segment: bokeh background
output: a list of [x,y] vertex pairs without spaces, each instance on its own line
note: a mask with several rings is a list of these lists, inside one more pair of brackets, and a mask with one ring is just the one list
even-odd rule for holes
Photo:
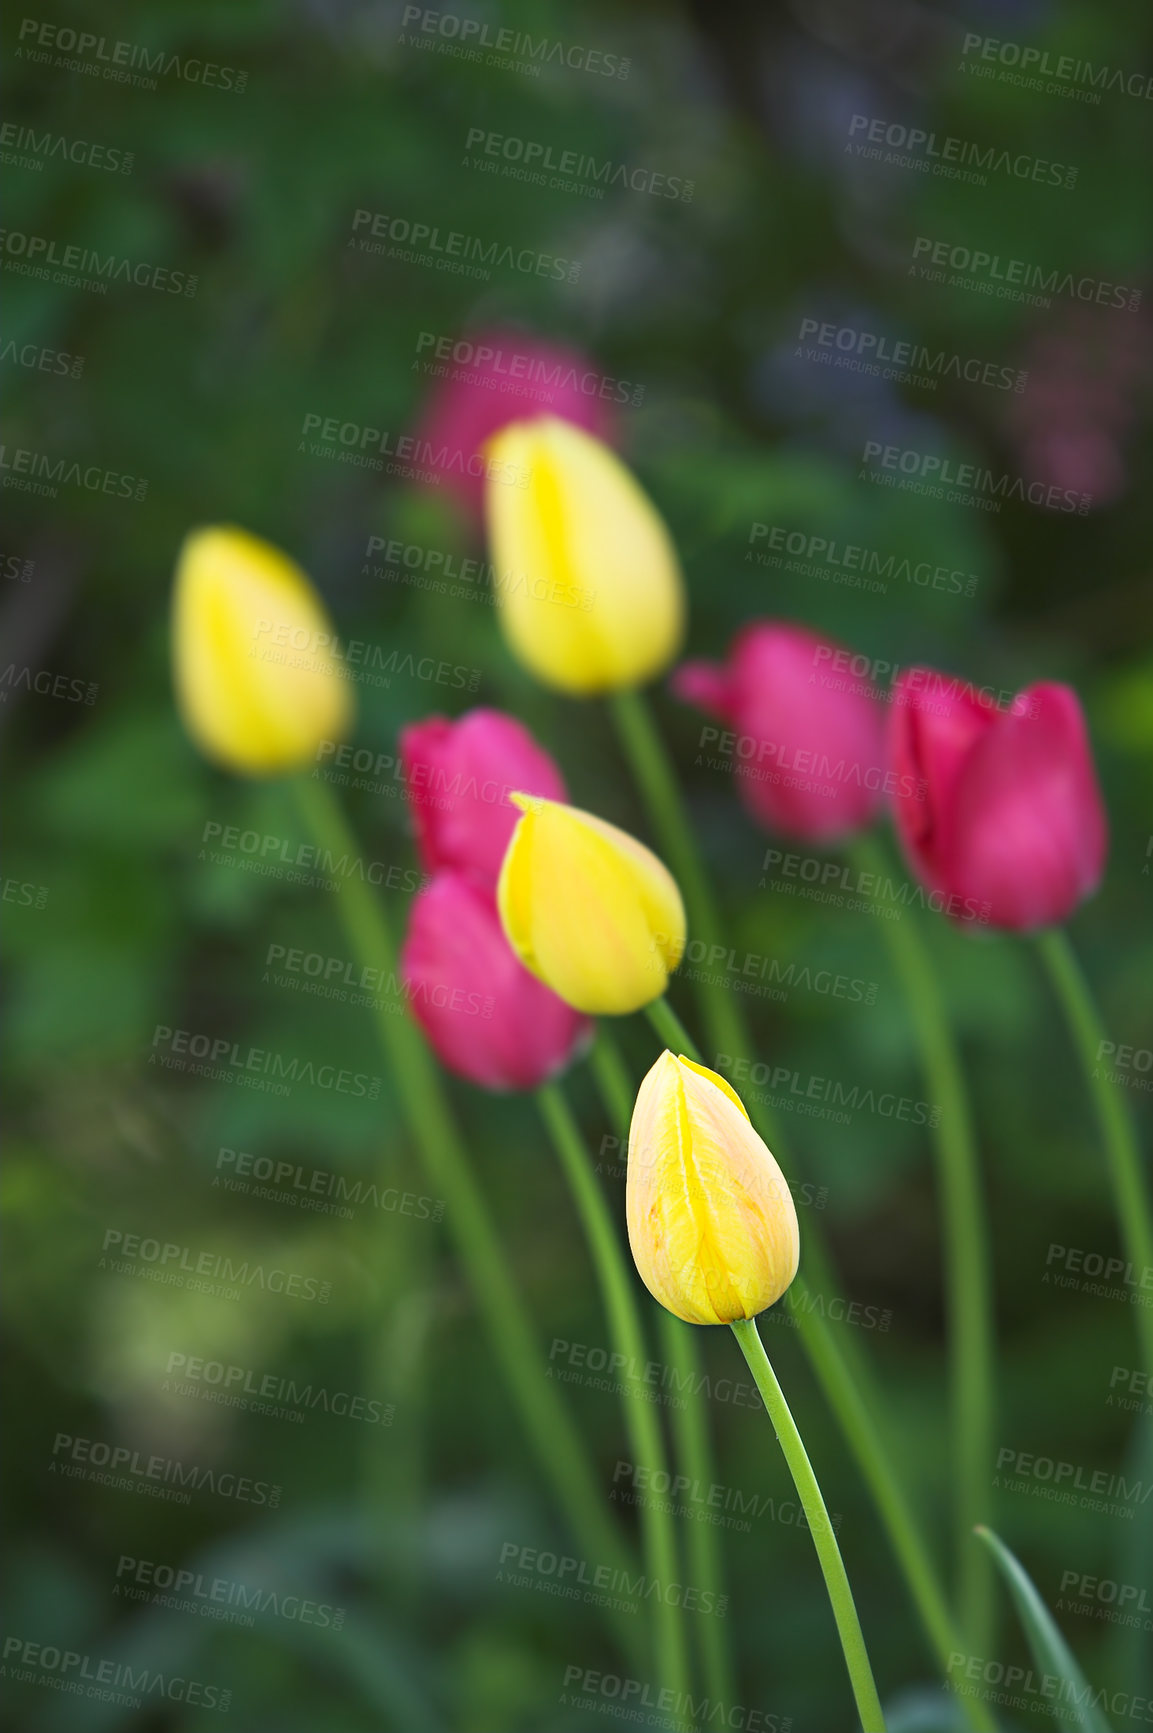
[[[388,757],[405,720],[484,701],[518,713],[559,757],[577,803],[644,830],[605,711],[544,694],[509,658],[485,598],[422,591],[366,553],[370,536],[477,558],[483,546],[452,493],[309,451],[308,415],[414,434],[433,388],[421,342],[501,323],[578,347],[628,390],[615,435],[669,522],[686,565],[695,653],[715,655],[753,614],[805,620],[888,665],[927,662],[1009,691],[1043,677],[1073,682],[1089,714],[1113,832],[1106,882],[1072,925],[1113,1039],[1131,1047],[1129,1104],[1147,1128],[1153,928],[1150,397],[1153,309],[1017,301],[909,273],[918,235],[1140,289],[1149,285],[1151,102],[1115,89],[1095,104],[972,76],[966,31],[1153,75],[1150,21],[1122,5],[694,4],[582,5],[512,0],[451,14],[588,51],[575,65],[457,58],[388,0],[107,4],[99,14],[15,8],[5,27],[7,117],[18,129],[133,154],[126,173],[5,140],[8,164],[3,727],[11,793],[5,879],[8,1153],[5,1167],[9,1633],[99,1657],[144,1659],[231,1692],[230,1710],[160,1700],[138,1712],[4,1674],[7,1727],[33,1729],[563,1730],[611,1725],[615,1704],[564,1701],[567,1669],[628,1672],[595,1612],[497,1580],[505,1541],[572,1551],[495,1376],[470,1295],[433,1217],[360,1206],[348,1219],[222,1187],[221,1147],[429,1194],[362,1007],[275,984],[269,947],[347,957],[330,895],[210,858],[208,824],[305,840],[284,786],[236,781],[201,762],[177,726],[169,685],[168,606],[174,558],[189,525],[236,521],[282,545],[312,573],[345,637],[468,668],[471,692],[405,674],[359,686],[356,744]],[[1112,1472],[1137,1462],[1133,1415],[1110,1401],[1112,1368],[1137,1365],[1130,1306],[1045,1282],[1051,1244],[1112,1256],[1118,1241],[1083,1084],[1031,948],[906,911],[933,947],[974,1090],[996,1259],[1001,1444]],[[923,1098],[911,1028],[877,916],[781,894],[726,773],[700,760],[700,719],[656,693],[737,950],[796,965],[792,987],[746,999],[762,1058],[794,1070]],[[889,1326],[852,1333],[879,1373],[904,1478],[943,1550],[949,1497],[940,1242],[926,1129],[859,1111],[847,1127],[789,1116],[790,1150],[833,1242],[841,1290]],[[800,1730],[848,1726],[851,1713],[809,1535],[768,1516],[722,1536],[742,1705]],[[531,1103],[452,1088],[540,1343],[608,1341],[585,1250]],[[950,1726],[948,1703],[878,1525],[789,1330],[765,1328],[840,1529],[894,1727]],[[992,1491],[994,1514],[1095,1681],[1150,1688],[1149,1637],[1061,1594],[1068,1571],[1153,1589],[1153,1503],[1129,1523]],[[973,185],[847,153],[854,113],[921,126],[1077,166],[1071,190],[993,174]],[[233,1302],[102,1268],[109,1231],[266,1261],[332,1287],[326,1304],[256,1290]],[[869,439],[1092,495],[1083,516],[1008,501],[996,512],[873,486],[859,472]],[[476,171],[465,144],[475,126],[692,180],[691,202],[615,188],[595,200]],[[264,1614],[247,1627],[132,1601],[116,1573],[126,1557],[272,1586],[345,1611],[339,1628]],[[59,1434],[200,1463],[284,1489],[278,1508],[197,1492],[186,1506],[60,1475]],[[579,261],[574,281],[497,268],[481,281],[349,248],[358,208]],[[931,391],[807,360],[801,321],[823,320],[1028,372],[1023,393],[943,376]],[[299,1083],[283,1098],[156,1065],[158,1025],[381,1077],[377,1098]],[[390,1425],[312,1411],[301,1424],[182,1393],[167,1368],[180,1353],[363,1395]],[[963,592],[891,577],[881,593],[749,560],[752,525],[780,526],[967,574]],[[197,278],[190,295],[114,281],[104,294],[29,275],[17,235],[88,247]],[[43,31],[76,29],[244,73],[223,87],[185,69],[136,87],[76,69]],[[763,1414],[716,1399],[708,1407],[725,1487],[787,1499],[786,1475]],[[376,789],[344,791],[366,857],[407,871],[415,861],[400,785],[385,771]],[[614,1396],[579,1382],[564,1387],[609,1499],[624,1436]],[[147,482],[147,490],[27,492],[19,449]],[[844,1002],[803,984],[823,967],[873,985],[872,1002]],[[582,1067],[572,1091],[594,1149],[608,1130]],[[725,1331],[703,1344],[712,1377],[744,1375]],[[639,1075],[653,1040],[635,1019],[621,1033]],[[1022,1661],[1021,1633],[1004,1607],[997,1656]],[[619,1208],[624,1188],[610,1151],[603,1178]]]

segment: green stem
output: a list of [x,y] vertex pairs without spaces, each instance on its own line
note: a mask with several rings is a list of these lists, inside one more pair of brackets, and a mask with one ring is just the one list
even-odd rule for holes
[[[951,1436],[955,1452],[954,1493],[954,1537],[960,1616],[972,1654],[990,1653],[993,1561],[987,1549],[973,1544],[973,1529],[989,1520],[994,1450],[994,1342],[991,1262],[985,1225],[979,1158],[963,1073],[941,991],[914,915],[906,919],[879,923],[908,1002],[929,1096],[940,1115],[932,1133],[937,1165],[944,1258],[944,1279],[950,1348]],[[862,836],[851,845],[850,853],[859,870],[884,878],[889,867],[878,841]]]
[[[662,1356],[673,1372],[676,1389],[689,1398],[671,1409],[671,1421],[676,1461],[695,1484],[710,1487],[718,1483],[705,1405],[695,1398],[704,1385],[700,1337],[697,1332],[660,1306],[656,1307]],[[589,1061],[610,1121],[624,1151],[627,1141],[635,1090],[616,1041],[602,1021]],[[726,1620],[714,1617],[696,1621],[707,1698],[714,1704],[733,1705],[737,1698]],[[715,1603],[724,1599],[724,1581],[719,1531],[709,1522],[692,1522],[689,1526],[686,1550],[693,1584],[712,1595]]]
[[[1107,1037],[1089,987],[1066,933],[1054,928],[1037,936],[1037,947],[1057,995],[1082,1064],[1098,1118],[1123,1243],[1129,1263],[1138,1271],[1153,1270],[1153,1220],[1142,1158],[1127,1105],[1099,1056]],[[1153,1307],[1139,1306],[1134,1310],[1147,1373],[1153,1373]]]
[[730,1325],[765,1404],[807,1518],[836,1623],[863,1733],[885,1733],[885,1722],[852,1593],[828,1511],[802,1439],[758,1333],[755,1319],[742,1319]]
[[[630,1552],[609,1516],[580,1439],[555,1388],[548,1380],[526,1307],[509,1273],[509,1264],[443,1094],[438,1071],[418,1026],[409,1018],[382,1009],[376,1013],[377,1028],[405,1119],[423,1158],[430,1181],[446,1202],[445,1224],[468,1275],[497,1359],[524,1427],[567,1520],[591,1561],[635,1571]],[[336,899],[342,923],[359,960],[380,971],[379,979],[395,978],[398,959],[381,899],[364,880],[348,875]],[[337,801],[320,779],[300,778],[292,785],[303,816],[320,846],[335,858],[355,858],[360,850]],[[636,1642],[621,1640],[631,1660],[639,1660]]]
[[704,1062],[698,1046],[665,996],[644,1007],[647,1017],[667,1049],[700,1063]]
[[[669,867],[677,881],[684,898],[690,931],[708,945],[720,942],[721,921],[701,859],[683,808],[675,773],[644,697],[638,692],[618,692],[608,699],[611,713]],[[719,1052],[742,1054],[743,1019],[733,998],[714,970],[703,970],[696,984],[704,1025]]]
[[[579,1215],[597,1276],[614,1352],[622,1363],[621,1377],[627,1393],[623,1414],[635,1465],[644,1467],[658,1484],[668,1484],[667,1460],[660,1425],[643,1373],[647,1354],[633,1279],[584,1140],[558,1084],[546,1083],[536,1091],[537,1104],[560,1160]],[[650,1498],[640,1505],[639,1520],[647,1576],[661,1586],[654,1600],[655,1632],[654,1650],[661,1687],[675,1691],[679,1703],[689,1694],[690,1686],[684,1642],[682,1609],[665,1600],[665,1589],[678,1578],[673,1515],[662,1498]]]
[[[944,1672],[948,1672],[948,1660],[963,1647],[930,1553],[872,1415],[878,1405],[861,1361],[836,1344],[828,1320],[810,1302],[811,1286],[798,1275],[789,1290],[789,1309],[795,1318],[804,1351],[869,1490],[926,1632]],[[700,1063],[700,1050],[667,1000],[655,1000],[646,1011],[661,1041]],[[818,1293],[830,1291],[827,1256],[812,1222],[804,1237],[806,1261],[818,1276]],[[996,1724],[989,1709],[975,1698],[965,1698],[960,1710],[975,1733],[993,1733]],[[754,1099],[748,1117],[780,1160],[780,1143],[771,1115]],[[751,1044],[742,1012],[734,1010],[740,1030],[729,1052],[750,1052]],[[693,847],[687,821],[678,805],[678,822],[689,847]],[[655,824],[661,808],[654,800],[650,805]],[[662,844],[672,857],[671,837],[662,837]],[[709,1002],[701,1006],[707,1019]]]
[[[836,1343],[828,1319],[806,1305],[809,1291],[803,1282],[794,1281],[789,1298],[804,1349],[873,1497],[922,1622],[944,1670],[948,1670],[949,1656],[963,1647],[929,1553],[872,1417],[877,1406],[876,1395],[860,1357]],[[696,936],[709,945],[721,943],[721,926],[668,755],[640,694],[627,692],[610,700],[615,723],[662,850],[679,878]],[[753,1049],[742,1006],[721,984],[703,980],[696,983],[703,1024],[716,1053],[749,1054]],[[781,1161],[781,1140],[772,1115],[762,1103],[752,1103],[750,1116],[758,1131]],[[806,1259],[824,1287],[828,1261],[814,1223],[806,1233]],[[987,1708],[977,1700],[965,1700],[961,1710],[975,1733],[989,1733],[996,1725]],[[677,1038],[688,1056],[700,1058],[694,1043],[685,1043],[679,1024]]]
[[[958,1633],[936,1573],[860,1387],[860,1370],[855,1377],[830,1331],[827,1319],[810,1303],[811,1287],[799,1273],[789,1291],[787,1301],[813,1370],[868,1485],[927,1632],[947,1672],[950,1656],[958,1652]],[[696,1044],[666,1000],[659,1000],[645,1009],[660,1038],[698,1063],[702,1062]],[[968,1701],[963,1707],[971,1725],[981,1733],[989,1733],[995,1724],[982,1704]],[[810,1225],[805,1238],[806,1263],[814,1264],[814,1244]],[[754,1101],[750,1116],[759,1133],[769,1142]],[[827,1291],[827,1277],[820,1275],[817,1292]],[[818,1268],[824,1270],[818,1253]]]

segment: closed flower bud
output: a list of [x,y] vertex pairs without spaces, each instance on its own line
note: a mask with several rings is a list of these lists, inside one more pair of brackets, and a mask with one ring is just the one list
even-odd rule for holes
[[591,1025],[523,968],[504,939],[492,891],[459,871],[448,869],[439,872],[414,901],[400,963],[406,999],[439,1058],[449,1069],[484,1088],[496,1091],[533,1089],[566,1067],[591,1034]]
[[602,396],[582,387],[582,382],[599,378],[591,359],[579,351],[512,328],[489,327],[465,336],[451,345],[451,360],[445,354],[443,341],[435,347],[437,382],[431,391],[420,428],[421,448],[429,453],[426,467],[436,472],[441,488],[454,496],[477,524],[482,520],[485,472],[516,482],[484,456],[483,446],[499,429],[524,415],[524,396],[529,392],[542,411],[580,426],[598,437],[613,440],[617,418]]
[[678,652],[685,624],[683,586],[677,558],[664,523],[629,471],[603,443],[570,423],[550,416],[506,426],[485,447],[499,475],[524,474],[526,486],[494,478],[487,482],[486,507],[499,618],[512,651],[542,683],[576,696],[636,688],[660,673]]
[[567,805],[514,792],[510,799],[523,810],[506,853],[498,887],[499,911],[509,943],[526,967],[575,1009],[592,1014],[628,1014],[663,995],[669,974],[679,963],[685,944],[685,913],[677,885],[662,863],[635,839],[597,817]]
[[1029,930],[1061,922],[1098,886],[1106,858],[1107,825],[1083,714],[1076,693],[1067,686],[1043,682],[1020,693],[1005,712],[970,687],[927,669],[905,669],[893,690],[892,753],[897,785],[894,814],[905,853],[921,881],[945,898],[948,911],[1008,930]]
[[176,574],[173,627],[174,676],[179,707],[188,733],[204,754],[233,770],[252,776],[275,775],[301,769],[314,761],[321,742],[340,738],[351,727],[352,709],[348,687],[331,652],[337,640],[326,611],[305,574],[277,548],[239,529],[222,526],[193,531],[183,543]]
[[432,873],[446,867],[460,868],[494,891],[506,849],[519,815],[508,796],[513,788],[560,801],[567,797],[564,782],[556,763],[516,718],[493,709],[476,708],[454,721],[434,715],[400,730],[399,752],[422,864]]
[[677,1317],[694,1324],[727,1324],[754,1317],[780,1299],[796,1275],[799,1259],[799,1228],[791,1192],[774,1157],[753,1128],[737,1094],[723,1078],[699,1064],[665,1050],[641,1083],[631,1121],[626,1188],[628,1238],[638,1270],[653,1297]]
[[723,665],[691,660],[677,669],[670,684],[677,696],[719,718],[729,731],[727,740],[714,729],[701,739],[705,747],[713,741],[731,758],[741,800],[756,821],[793,838],[823,844],[835,842],[870,824],[882,800],[886,768],[881,710],[858,677],[836,672],[850,660],[837,644],[791,622],[763,620],[746,625],[737,636]]

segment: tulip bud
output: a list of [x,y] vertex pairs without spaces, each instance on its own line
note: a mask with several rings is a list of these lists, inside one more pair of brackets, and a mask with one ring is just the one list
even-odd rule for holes
[[691,661],[678,668],[670,684],[679,697],[718,717],[732,731],[731,754],[740,798],[756,822],[792,837],[819,843],[835,842],[871,823],[882,798],[886,764],[880,708],[852,676],[834,671],[841,647],[806,628],[786,622],[760,621],[746,625],[734,640],[725,665]]
[[496,897],[507,940],[525,966],[574,1008],[589,1013],[628,1014],[660,997],[685,945],[685,913],[677,885],[662,863],[635,839],[597,817],[567,805],[515,793],[510,798],[522,811],[504,860]]
[[[477,523],[483,517],[484,477],[491,461],[483,455],[483,446],[499,429],[525,414],[523,404],[528,396],[541,410],[575,424],[601,439],[612,440],[617,422],[604,398],[581,387],[596,370],[590,359],[579,351],[509,328],[487,328],[454,341],[450,360],[444,353],[446,342],[437,343],[434,352],[441,364],[420,427],[421,448],[429,453],[426,466],[438,472],[443,489],[451,493]],[[417,347],[429,348],[423,333]]]
[[313,762],[320,743],[347,734],[353,716],[349,690],[331,650],[337,639],[325,609],[305,574],[277,548],[239,529],[221,526],[194,531],[185,539],[178,562],[174,594],[173,651],[176,692],[185,727],[197,746],[209,757],[240,773],[256,776],[293,772]]
[[505,939],[491,891],[457,870],[443,870],[415,898],[400,963],[406,998],[439,1058],[450,1070],[489,1090],[529,1090],[537,1087],[569,1064],[578,1046],[591,1038],[591,1025],[521,966]]
[[399,750],[422,863],[431,873],[446,867],[460,868],[494,890],[503,859],[519,815],[509,798],[512,789],[564,801],[566,788],[555,762],[517,719],[493,709],[476,708],[455,721],[435,716],[403,728],[399,738]]
[[604,444],[566,421],[545,417],[506,426],[485,448],[498,471],[528,474],[526,487],[491,478],[487,483],[486,504],[499,618],[512,651],[539,680],[568,694],[583,695],[634,688],[658,674],[677,653],[684,627],[683,585],[675,551],[663,522],[630,473]]
[[1042,682],[1019,694],[1007,712],[953,680],[927,669],[908,669],[893,690],[892,755],[897,791],[894,800],[895,821],[910,865],[922,882],[945,898],[948,912],[1010,930],[1027,930],[1061,922],[1096,888],[1103,870],[1107,843],[1106,819],[1080,704],[1072,688]]
[[694,1324],[727,1324],[754,1317],[781,1298],[798,1272],[799,1230],[792,1194],[774,1157],[753,1128],[738,1096],[725,1079],[703,1066],[665,1050],[640,1084],[630,1129],[626,1189],[628,1237],[638,1271],[654,1298],[677,1317]]

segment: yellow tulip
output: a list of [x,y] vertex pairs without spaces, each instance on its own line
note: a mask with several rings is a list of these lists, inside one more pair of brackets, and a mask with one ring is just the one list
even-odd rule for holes
[[173,623],[174,676],[178,701],[187,732],[207,756],[238,772],[255,776],[289,772],[313,763],[319,743],[348,734],[354,709],[339,661],[331,654],[337,638],[321,601],[305,574],[280,550],[241,529],[215,525],[192,532],[182,546],[176,574]]
[[[634,688],[650,680],[670,664],[680,648],[684,626],[683,585],[676,554],[662,519],[630,473],[604,443],[565,420],[544,417],[507,425],[487,443],[490,477],[486,485],[486,508],[500,622],[513,652],[541,682],[570,694],[585,695]],[[492,476],[528,473],[524,487]]]
[[679,1318],[694,1324],[726,1324],[756,1316],[783,1296],[798,1271],[799,1230],[793,1198],[775,1158],[753,1128],[738,1095],[722,1077],[703,1066],[665,1050],[641,1083],[631,1122],[626,1183],[626,1209],[629,1240],[638,1271],[655,1299]]
[[505,854],[497,892],[502,925],[511,947],[525,967],[574,1008],[587,1013],[627,1014],[660,997],[685,945],[685,913],[677,885],[662,863],[635,839],[597,817],[562,803],[514,792],[510,798],[522,811]]

